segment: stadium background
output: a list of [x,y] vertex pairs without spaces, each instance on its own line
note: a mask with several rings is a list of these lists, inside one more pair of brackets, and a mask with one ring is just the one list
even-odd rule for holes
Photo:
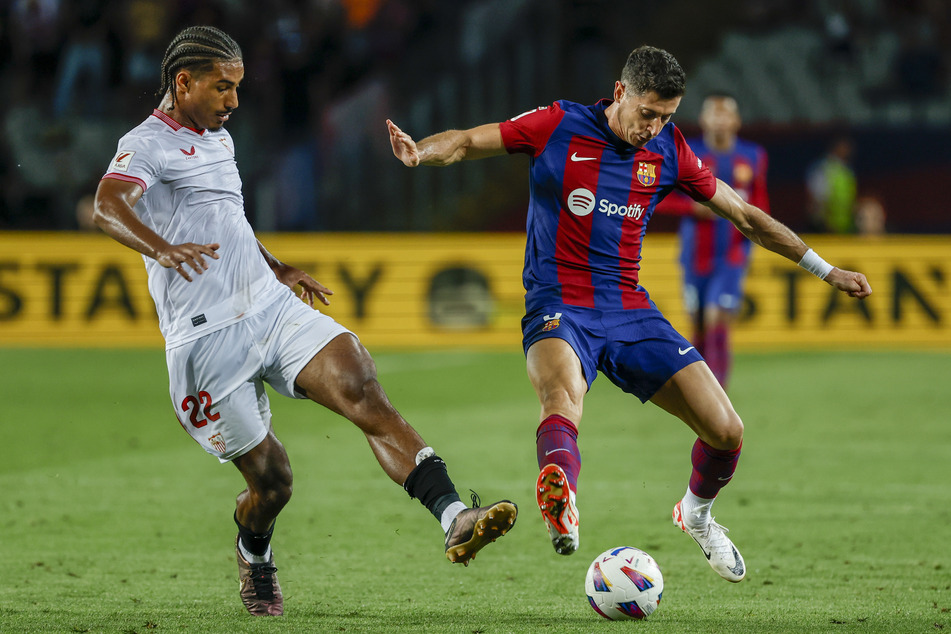
[[[833,301],[819,284],[799,284],[795,268],[766,252],[757,252],[749,284],[750,298],[735,338],[739,348],[827,345],[948,345],[947,233],[951,225],[939,188],[951,172],[951,10],[941,1],[851,0],[794,3],[777,0],[695,3],[676,0],[658,5],[590,1],[476,0],[448,3],[400,0],[285,1],[13,0],[0,7],[0,118],[4,127],[0,151],[0,345],[160,345],[138,258],[89,227],[91,196],[120,136],[152,110],[163,48],[182,25],[211,22],[233,34],[243,46],[247,70],[239,112],[228,126],[236,141],[249,217],[275,254],[303,266],[339,292],[329,311],[375,346],[518,345],[519,273],[526,201],[527,160],[486,160],[450,170],[407,170],[391,157],[383,122],[389,116],[415,136],[506,118],[561,97],[588,103],[607,95],[628,51],[643,42],[663,46],[676,54],[688,72],[688,90],[676,122],[691,135],[703,93],[725,87],[738,96],[745,118],[744,135],[765,145],[770,157],[769,185],[774,215],[801,233],[815,230],[807,211],[805,175],[833,139],[847,135],[856,147],[852,163],[861,196],[878,199],[886,210],[888,237],[809,238],[829,260],[867,271],[877,293],[859,309]],[[652,221],[643,281],[676,326],[685,327],[680,310],[673,217],[657,214]]]

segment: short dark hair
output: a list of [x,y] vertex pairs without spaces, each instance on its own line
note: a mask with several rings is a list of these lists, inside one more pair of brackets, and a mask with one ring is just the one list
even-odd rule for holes
[[173,109],[175,102],[174,79],[179,70],[184,69],[200,72],[210,70],[216,61],[241,61],[243,57],[239,45],[228,35],[215,27],[207,26],[192,26],[184,29],[173,39],[167,49],[161,65],[161,86],[156,96],[163,98],[166,93],[171,91]]
[[682,68],[675,58],[665,50],[646,45],[638,48],[631,52],[622,70],[620,82],[629,90],[638,95],[644,95],[649,92],[654,92],[662,99],[670,99],[683,96],[685,89],[685,74]]

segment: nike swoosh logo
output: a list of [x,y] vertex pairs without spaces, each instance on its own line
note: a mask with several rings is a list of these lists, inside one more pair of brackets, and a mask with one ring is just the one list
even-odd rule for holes
[[597,160],[597,157],[581,157],[577,155],[577,151],[570,156],[570,160],[574,162],[584,161]]
[[694,346],[692,346],[685,349],[678,348],[678,353],[682,356],[688,353],[689,351],[694,349]]
[[710,560],[712,555],[712,551],[708,552],[704,547],[702,543],[695,537],[691,535],[694,539],[696,543],[700,546],[701,550],[707,559]]
[[[732,551],[735,563],[733,567],[726,567],[737,576],[741,576],[744,574],[745,568],[741,561],[738,553],[735,547],[732,547]],[[712,551],[708,552],[698,540],[694,538],[695,540],[701,548],[701,550],[709,562],[712,555]]]
[[545,456],[547,456],[553,453],[561,451],[570,451],[566,448],[560,448],[552,450],[546,451]]
[[718,477],[718,480],[721,481],[727,481],[731,480],[733,476],[731,475],[732,476],[724,477]]

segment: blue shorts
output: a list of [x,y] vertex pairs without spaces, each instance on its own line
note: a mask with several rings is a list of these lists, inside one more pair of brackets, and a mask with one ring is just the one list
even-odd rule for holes
[[717,267],[713,273],[706,275],[700,275],[688,269],[684,271],[683,296],[685,309],[690,313],[695,313],[708,306],[713,306],[729,312],[736,312],[741,308],[743,297],[743,287],[747,270],[745,266],[736,266],[722,265]]
[[580,360],[589,390],[599,370],[618,387],[646,402],[675,374],[685,366],[704,360],[691,343],[676,331],[651,301],[649,308],[605,312],[600,310],[559,304],[546,306],[525,316],[522,321],[523,347],[526,354],[531,345],[544,338],[556,337],[565,340],[573,349]]

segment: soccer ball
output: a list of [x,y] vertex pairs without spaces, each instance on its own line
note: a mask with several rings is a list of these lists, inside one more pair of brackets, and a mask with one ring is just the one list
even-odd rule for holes
[[603,617],[612,620],[645,619],[655,611],[659,604],[663,590],[663,576],[657,564],[652,557],[642,550],[631,547],[618,547],[603,552],[589,566],[585,581],[585,591],[592,608]]

